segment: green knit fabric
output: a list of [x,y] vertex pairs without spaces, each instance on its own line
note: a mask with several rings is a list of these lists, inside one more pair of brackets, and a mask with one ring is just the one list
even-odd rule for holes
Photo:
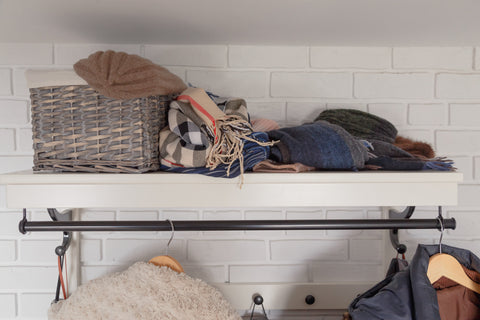
[[314,121],[323,120],[340,126],[352,135],[359,138],[366,139],[374,139],[383,141],[393,143],[397,134],[397,129],[388,121],[382,118],[372,114],[358,110],[352,109],[330,109],[322,112]]

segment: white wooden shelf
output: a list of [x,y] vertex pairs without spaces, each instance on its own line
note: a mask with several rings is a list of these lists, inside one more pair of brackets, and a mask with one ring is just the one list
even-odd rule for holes
[[302,207],[327,206],[440,206],[457,204],[457,187],[463,176],[457,172],[419,171],[399,172],[373,171],[349,172],[315,172],[288,174],[284,173],[246,173],[241,187],[239,178],[229,179],[208,177],[200,175],[158,172],[142,174],[36,173],[30,170],[0,175],[0,184],[6,185],[6,207],[11,208],[53,208],[57,207],[86,208],[90,207],[97,208],[115,207],[128,208],[151,208],[156,207],[171,208],[226,207]]
[[[461,173],[432,171],[402,172],[367,171],[357,172],[313,172],[293,174],[277,173],[246,173],[241,188],[239,178],[232,179],[214,178],[205,176],[162,172],[138,174],[40,173],[34,173],[30,170],[0,175],[0,184],[6,185],[6,207],[11,208],[57,208],[61,207],[76,208],[154,208],[256,207],[382,206],[434,206],[457,205],[457,188],[463,177]],[[321,283],[287,284],[256,283],[252,284],[215,284],[236,309],[250,309],[252,293],[261,293],[270,309],[341,309],[346,307],[357,294],[368,289],[373,283],[325,284]],[[74,290],[79,284],[80,267],[78,234],[74,233],[72,243],[67,253],[69,257],[69,286]],[[311,306],[305,304],[304,297],[312,293],[319,301]],[[73,217],[79,218],[79,209]]]

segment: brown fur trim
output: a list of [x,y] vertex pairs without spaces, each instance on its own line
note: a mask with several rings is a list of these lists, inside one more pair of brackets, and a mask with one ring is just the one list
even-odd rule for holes
[[408,152],[413,155],[423,159],[431,159],[435,157],[435,153],[431,145],[425,142],[415,141],[405,137],[397,136],[395,140],[394,145]]

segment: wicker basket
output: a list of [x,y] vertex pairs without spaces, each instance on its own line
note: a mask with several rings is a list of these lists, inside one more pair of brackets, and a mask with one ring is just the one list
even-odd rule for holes
[[34,155],[34,171],[48,170],[53,171],[130,173],[139,173],[158,170],[159,166],[159,132],[166,125],[167,109],[172,97],[168,96],[156,96],[124,100],[113,99],[103,96],[87,85],[63,85],[34,88],[30,88],[31,97]]

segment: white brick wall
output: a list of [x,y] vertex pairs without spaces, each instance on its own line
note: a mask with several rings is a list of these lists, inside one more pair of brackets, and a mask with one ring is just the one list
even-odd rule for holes
[[18,290],[25,291],[44,290],[48,292],[54,291],[57,278],[55,272],[59,268],[40,266],[22,267],[24,266],[6,267],[0,266],[0,291]]
[[407,110],[405,105],[400,103],[372,103],[368,105],[368,112],[369,112],[384,118],[388,118],[389,121],[396,126],[401,126],[405,125],[407,116]]
[[15,261],[16,257],[16,242],[12,240],[0,240],[0,263],[3,262],[11,262]]
[[400,69],[432,69],[471,70],[473,65],[472,59],[473,55],[473,48],[469,47],[405,47],[401,48],[394,48],[393,53],[393,67]]
[[13,129],[0,129],[0,153],[6,153],[13,152],[15,149],[15,130]]
[[[382,267],[376,264],[361,264],[357,262],[354,263],[330,262],[324,263],[317,263],[312,266],[313,282],[326,283],[345,283],[358,281],[363,281],[367,282],[372,281],[377,281],[384,275],[384,271]],[[359,275],[362,275],[360,280]]]
[[355,73],[355,82],[354,95],[358,98],[396,98],[427,99],[433,97],[433,88],[434,80],[432,75],[425,73]]
[[56,44],[54,48],[54,63],[57,65],[63,65],[70,66],[74,64],[79,60],[88,57],[92,53],[98,51],[103,51],[110,50],[128,52],[126,53],[141,55],[141,45],[126,45],[104,44],[92,44],[88,45],[76,44]]
[[210,46],[194,45],[184,45],[180,46],[176,45],[145,45],[145,57],[159,64],[169,66],[185,66],[208,67],[224,67],[227,63],[227,47],[214,45]]
[[[439,48],[341,47],[284,47],[221,45],[177,45],[41,44],[0,44],[0,173],[26,169],[32,167],[32,147],[28,95],[24,74],[27,68],[67,67],[96,50],[116,49],[142,55],[164,65],[187,81],[219,94],[246,98],[252,116],[272,118],[283,125],[295,125],[312,120],[325,108],[352,108],[370,112],[386,118],[397,126],[400,134],[431,143],[439,155],[451,157],[465,176],[465,183],[460,186],[459,206],[446,209],[446,215],[458,219],[457,230],[448,230],[446,243],[470,249],[480,256],[480,240],[475,231],[480,201],[480,59],[480,47]],[[207,232],[177,232],[168,252],[182,262],[188,274],[213,282],[331,282],[379,281],[384,275],[383,259],[393,257],[393,249],[384,249],[384,233],[380,231],[346,231]],[[0,318],[14,319],[31,318],[46,319],[45,312],[53,296],[56,280],[54,248],[62,241],[59,233],[20,235],[17,230],[21,212],[4,208],[5,188],[0,187],[0,307]],[[239,208],[213,211],[201,208],[185,210],[93,208],[82,213],[82,220],[171,219],[291,219],[380,218],[379,208],[314,208],[266,210]],[[145,260],[164,253],[170,233],[84,233],[81,238],[82,281],[87,281],[111,272],[122,270],[136,260]],[[407,254],[411,258],[417,243],[436,243],[439,234],[433,230],[401,232],[401,240],[409,246]],[[48,218],[43,209],[29,213],[35,220]],[[435,210],[418,208],[418,217],[431,217]]]
[[436,136],[437,142],[437,151],[441,153],[454,155],[477,154],[480,152],[480,131],[474,131],[470,130],[468,131],[438,131]]
[[0,125],[26,125],[29,121],[28,115],[28,111],[27,107],[28,105],[27,101],[23,100],[8,100],[0,100]]
[[436,94],[438,98],[445,98],[468,99],[480,99],[480,92],[478,89],[480,85],[480,74],[459,74],[441,73],[437,75],[436,86]]
[[284,124],[286,120],[286,111],[285,102],[251,102],[247,104],[252,119],[259,118],[265,118],[277,121],[279,123]]
[[256,240],[193,240],[188,242],[188,260],[191,261],[212,263],[213,262],[239,262],[266,261],[266,247],[264,241]]
[[480,157],[475,157],[474,160],[474,170],[473,170],[475,175],[474,176],[475,180],[480,180]]
[[450,105],[450,124],[452,125],[465,126],[469,126],[478,127],[480,116],[480,104],[459,104],[455,103]]
[[336,68],[346,69],[350,68],[373,69],[386,69],[391,67],[391,48],[383,47],[312,47],[310,51],[311,55],[311,67],[327,69]]
[[20,295],[20,303],[19,301],[20,309],[20,314],[19,314],[21,318],[38,318],[39,316],[46,315],[46,311],[45,306],[51,304],[53,299],[52,298],[52,293],[28,293]]
[[439,126],[447,124],[447,109],[445,105],[440,103],[422,104],[414,103],[416,104],[409,104],[408,109],[408,120],[409,124],[414,125],[422,125]]
[[52,44],[45,44],[11,43],[0,43],[0,65],[51,65],[53,62],[53,48]]
[[[459,206],[462,207],[467,207],[470,209],[474,210],[474,209],[479,207],[480,205],[480,196],[479,198],[480,190],[480,185],[476,184],[470,184],[466,185],[461,185],[459,188]],[[478,170],[478,166],[476,169]]]
[[474,178],[474,163],[472,157],[454,156],[449,158],[455,162],[455,167],[458,168],[458,171],[462,172],[464,182],[472,182]]
[[234,265],[230,267],[230,282],[235,283],[260,282],[267,283],[292,282],[304,283],[309,281],[308,274],[308,269],[307,265],[279,265],[263,266],[259,265],[241,266],[236,266]]
[[286,120],[287,124],[292,126],[299,125],[307,121],[313,121],[322,111],[326,109],[326,105],[318,102],[287,102],[286,116]]
[[14,294],[0,294],[0,317],[3,318],[15,318],[17,313],[16,312],[16,295]]
[[325,240],[321,241],[301,240],[277,240],[271,242],[271,259],[275,261],[300,261],[304,262],[307,261],[330,260],[336,261],[341,260],[348,260],[348,240]]
[[265,97],[266,91],[266,73],[263,71],[220,71],[198,70],[189,70],[187,73],[187,82],[192,84],[194,86],[203,88],[219,95],[249,98],[261,98]]
[[296,47],[260,46],[229,46],[228,55],[229,66],[232,67],[274,68],[302,68],[306,67],[308,58],[307,51],[307,47]]
[[1,68],[0,71],[0,96],[5,95],[10,95],[12,94],[11,83],[11,69]]
[[314,97],[318,98],[322,97],[329,98],[350,98],[352,95],[352,77],[350,73],[327,73],[311,72],[307,73],[291,72],[273,72],[271,78],[271,97]]

